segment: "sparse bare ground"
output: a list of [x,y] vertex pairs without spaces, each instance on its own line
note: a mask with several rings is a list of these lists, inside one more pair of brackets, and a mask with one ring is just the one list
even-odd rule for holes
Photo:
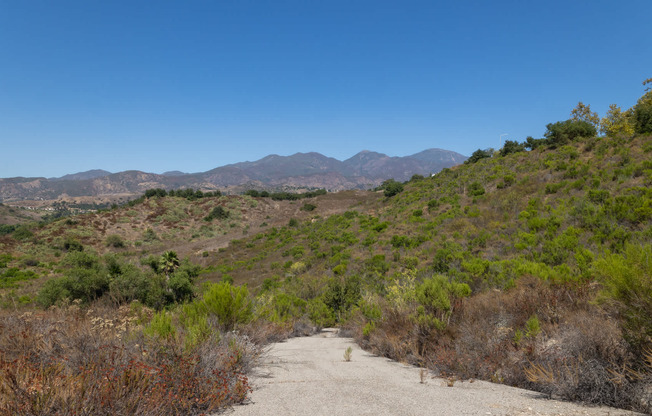
[[[512,416],[533,415],[583,415],[596,416],[635,415],[635,413],[604,407],[588,407],[573,403],[550,400],[540,393],[482,381],[458,381],[433,377],[429,372],[424,378],[419,368],[402,364],[376,356],[362,350],[349,338],[339,338],[336,330],[330,329],[311,337],[295,338],[273,345],[252,381],[254,390],[249,403],[234,408],[231,414],[237,416],[260,415],[498,415]],[[346,361],[343,356],[348,347],[352,348],[350,361]]]

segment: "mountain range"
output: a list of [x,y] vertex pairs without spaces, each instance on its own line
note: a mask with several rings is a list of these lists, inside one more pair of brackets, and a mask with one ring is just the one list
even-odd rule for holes
[[41,199],[49,200],[65,197],[93,196],[116,194],[138,194],[153,188],[175,189],[180,188],[192,188],[206,190],[218,190],[237,193],[247,189],[276,189],[280,190],[324,188],[330,191],[349,189],[365,189],[376,186],[388,179],[404,181],[417,174],[426,176],[463,162],[468,158],[456,152],[439,149],[429,149],[412,155],[401,157],[391,157],[381,153],[365,150],[343,161],[314,152],[293,154],[289,156],[269,155],[257,161],[236,163],[219,167],[205,172],[189,173],[174,171],[158,174],[132,170],[116,173],[98,169],[67,175],[57,178],[32,177],[0,178],[0,202]]

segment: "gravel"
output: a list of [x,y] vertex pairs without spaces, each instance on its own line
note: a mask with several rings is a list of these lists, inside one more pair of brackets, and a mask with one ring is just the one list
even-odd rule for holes
[[[434,377],[418,368],[375,356],[362,350],[349,338],[339,338],[335,329],[327,329],[312,337],[293,338],[284,342],[273,344],[251,380],[254,390],[248,403],[231,408],[226,414],[238,416],[257,415],[506,415],[514,416],[527,415],[583,415],[598,416],[635,415],[636,413],[605,407],[589,407],[574,403],[551,400],[540,393],[482,381],[456,381],[450,387],[448,380]],[[345,361],[343,355],[347,347],[352,347],[351,361]]]

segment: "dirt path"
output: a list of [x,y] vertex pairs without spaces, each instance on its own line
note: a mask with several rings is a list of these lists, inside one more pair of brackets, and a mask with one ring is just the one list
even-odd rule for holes
[[[420,382],[420,369],[374,356],[362,350],[349,338],[338,338],[335,330],[326,330],[312,337],[296,338],[272,346],[257,374],[252,380],[254,390],[249,404],[238,406],[226,413],[236,416],[259,415],[499,415],[585,415],[596,416],[635,415],[633,413],[607,408],[584,407],[576,404],[549,400],[534,392],[481,381],[469,382],[456,382],[453,387],[448,387],[443,379],[427,377],[425,385]],[[343,360],[343,353],[350,345],[353,349],[350,363]]]

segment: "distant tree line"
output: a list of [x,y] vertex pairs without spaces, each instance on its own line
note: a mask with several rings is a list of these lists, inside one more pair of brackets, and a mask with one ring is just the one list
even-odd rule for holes
[[310,198],[318,196],[327,194],[327,191],[324,189],[320,189],[303,193],[279,192],[258,191],[252,189],[244,192],[244,194],[253,197],[261,197],[265,198],[269,197],[273,200],[297,200],[306,198]]
[[218,197],[222,195],[221,191],[204,192],[200,190],[195,190],[191,188],[175,190],[174,189],[167,191],[163,189],[158,188],[154,189],[145,190],[144,197],[148,199],[155,197],[167,197],[165,196],[185,198],[189,200],[195,200],[210,197]]
[[[222,194],[219,190],[207,192],[190,188],[174,190],[167,190],[159,188],[153,188],[145,191],[140,197],[127,202],[127,206],[134,206],[141,203],[146,199],[154,198],[175,197],[185,198],[190,201],[211,197],[220,197]],[[118,208],[118,205],[113,205],[112,209]]]

